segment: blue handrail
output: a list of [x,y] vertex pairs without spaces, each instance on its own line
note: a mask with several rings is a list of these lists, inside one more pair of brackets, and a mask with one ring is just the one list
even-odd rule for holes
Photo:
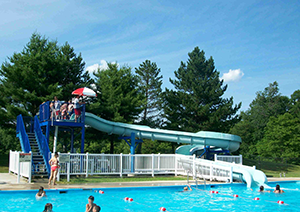
[[18,139],[19,138],[21,145],[22,151],[26,153],[28,153],[32,150],[31,149],[27,133],[26,132],[25,127],[22,116],[21,114],[17,116],[17,126],[16,131]]
[[35,116],[34,119],[34,130],[37,140],[40,151],[42,153],[44,161],[45,162],[48,173],[49,175],[50,171],[50,166],[49,162],[50,158],[49,159],[50,153],[50,152],[46,137],[44,135],[42,132],[41,126],[40,125],[39,120],[37,116]]

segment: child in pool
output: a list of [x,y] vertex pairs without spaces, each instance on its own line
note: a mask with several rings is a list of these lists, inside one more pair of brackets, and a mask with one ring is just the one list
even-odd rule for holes
[[46,192],[44,191],[44,187],[41,186],[37,194],[36,193],[36,198],[39,199],[43,197],[46,197]]

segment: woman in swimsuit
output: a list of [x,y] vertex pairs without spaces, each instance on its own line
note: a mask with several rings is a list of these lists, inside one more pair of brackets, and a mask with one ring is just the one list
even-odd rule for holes
[[51,174],[50,176],[48,185],[50,185],[53,178],[53,185],[56,185],[55,182],[58,171],[58,167],[59,169],[60,167],[58,164],[59,162],[57,158],[58,158],[58,154],[57,152],[53,155],[55,156],[51,158],[49,162],[49,163],[51,167]]

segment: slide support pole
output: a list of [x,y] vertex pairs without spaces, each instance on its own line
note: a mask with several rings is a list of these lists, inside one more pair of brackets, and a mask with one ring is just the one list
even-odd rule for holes
[[130,148],[130,152],[132,156],[131,157],[131,172],[134,173],[135,171],[135,155],[134,157],[135,151],[135,133],[132,132],[131,135],[130,140],[131,138]]

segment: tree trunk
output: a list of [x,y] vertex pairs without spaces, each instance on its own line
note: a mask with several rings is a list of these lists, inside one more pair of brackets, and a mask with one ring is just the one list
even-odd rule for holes
[[114,154],[114,142],[113,138],[110,138],[110,154]]

